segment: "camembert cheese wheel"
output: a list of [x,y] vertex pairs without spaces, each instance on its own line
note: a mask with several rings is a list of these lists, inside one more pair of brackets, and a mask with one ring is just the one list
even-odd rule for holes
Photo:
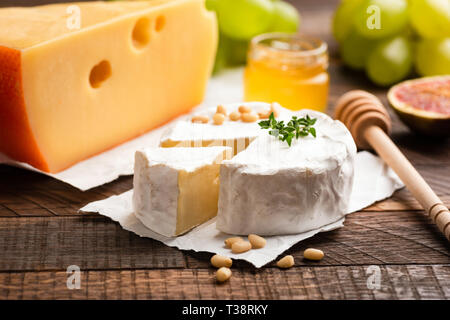
[[295,113],[298,118],[308,115],[312,118],[316,118],[315,128],[317,137],[308,136],[293,140],[291,146],[266,132],[258,137],[243,151],[230,160],[222,162],[220,176],[220,184],[219,207],[216,226],[221,231],[235,235],[246,235],[250,234],[267,235],[297,234],[319,228],[337,221],[342,218],[347,211],[353,184],[354,168],[354,160],[356,153],[356,146],[347,128],[340,122],[332,119],[325,114],[310,110],[303,110]]
[[[296,234],[316,229],[340,220],[347,211],[353,183],[356,146],[350,133],[342,123],[332,119],[325,114],[311,110],[291,111],[278,106],[279,120],[287,122],[294,116],[301,118],[307,115],[318,120],[315,122],[316,138],[310,135],[293,140],[291,146],[269,134],[268,130],[262,130],[257,122],[249,123],[228,119],[220,126],[209,123],[198,124],[187,121],[180,121],[162,137],[161,146],[205,147],[211,145],[227,145],[233,148],[235,156],[221,164],[219,206],[216,225],[219,230],[234,235],[246,235],[250,234],[267,235]],[[243,104],[256,112],[269,109],[270,104],[255,102]],[[236,111],[241,104],[224,105],[228,113]],[[212,108],[201,112],[207,115],[212,114],[217,108]]]

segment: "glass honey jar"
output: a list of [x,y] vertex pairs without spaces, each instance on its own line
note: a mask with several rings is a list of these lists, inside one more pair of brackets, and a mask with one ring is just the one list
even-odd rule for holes
[[269,33],[260,35],[252,39],[249,49],[247,63],[244,73],[244,100],[249,101],[278,102],[283,106],[292,110],[311,109],[325,112],[327,104],[329,81],[327,44],[321,40],[293,34],[275,33]]

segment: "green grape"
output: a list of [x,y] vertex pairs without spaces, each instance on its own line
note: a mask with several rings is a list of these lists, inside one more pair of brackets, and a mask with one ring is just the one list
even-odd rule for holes
[[419,35],[426,38],[445,37],[450,37],[450,0],[410,0],[410,16],[411,24]]
[[205,3],[205,5],[207,9],[212,11],[216,9],[218,0],[206,0]]
[[341,57],[344,63],[348,66],[354,69],[364,69],[369,55],[377,44],[377,40],[369,39],[363,37],[357,33],[353,31],[348,35],[342,43],[340,47],[340,51]]
[[343,0],[338,7],[334,15],[333,20],[333,34],[336,40],[341,43],[350,33],[353,27],[353,17],[356,10],[361,4],[363,0]]
[[231,39],[229,39],[229,47],[227,59],[228,64],[232,66],[243,65],[246,63],[248,47],[249,47],[249,42],[247,41],[243,41]]
[[408,23],[408,15],[407,0],[364,0],[355,12],[354,21],[354,25],[357,31],[362,35],[369,38],[381,38],[394,35],[406,27]]
[[213,70],[213,74],[217,74],[219,72],[223,69],[227,67],[227,63],[229,48],[229,41],[226,37],[221,34],[219,36],[219,43],[216,54],[214,66]]
[[247,41],[243,41],[232,39],[221,33],[219,36],[219,45],[217,50],[215,63],[213,71],[214,75],[219,72],[226,67],[242,65],[246,63],[247,53],[249,42]]
[[405,78],[411,72],[413,60],[412,55],[412,47],[406,37],[395,37],[394,38],[382,41],[377,46],[369,56],[366,67],[366,71],[370,79],[375,83],[381,86],[386,86],[391,85]]
[[218,0],[216,8],[219,21],[219,27],[222,33],[223,33],[231,38],[242,40],[249,40],[254,36],[258,34],[263,33],[268,29],[272,22],[274,3],[269,0]]
[[450,38],[444,38],[440,39],[424,39],[419,42],[416,48],[415,64],[417,72],[423,76],[428,76],[450,74]]
[[282,1],[278,1],[273,4],[274,8],[273,18],[273,22],[269,28],[269,31],[274,32],[282,32],[293,33],[297,32],[298,28],[300,24],[300,15],[296,8],[290,4]]

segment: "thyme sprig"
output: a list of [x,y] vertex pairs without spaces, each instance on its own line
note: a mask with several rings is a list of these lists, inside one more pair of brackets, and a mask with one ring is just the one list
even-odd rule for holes
[[279,140],[287,142],[288,145],[291,146],[293,138],[299,139],[301,137],[305,137],[310,134],[316,139],[316,131],[313,126],[317,120],[316,118],[312,118],[307,115],[302,118],[298,118],[295,116],[286,124],[282,121],[276,121],[273,111],[270,115],[268,120],[261,121],[258,123],[261,129],[269,129],[269,134],[279,138]]

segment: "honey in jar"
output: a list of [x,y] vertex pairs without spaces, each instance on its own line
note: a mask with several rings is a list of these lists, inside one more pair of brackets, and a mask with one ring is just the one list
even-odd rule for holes
[[329,84],[329,76],[327,71],[328,63],[328,55],[326,43],[319,40],[298,35],[279,33],[270,33],[257,36],[251,42],[248,55],[248,59],[244,74],[244,100],[249,101],[278,102],[283,106],[292,110],[311,109],[323,112],[326,110]]

